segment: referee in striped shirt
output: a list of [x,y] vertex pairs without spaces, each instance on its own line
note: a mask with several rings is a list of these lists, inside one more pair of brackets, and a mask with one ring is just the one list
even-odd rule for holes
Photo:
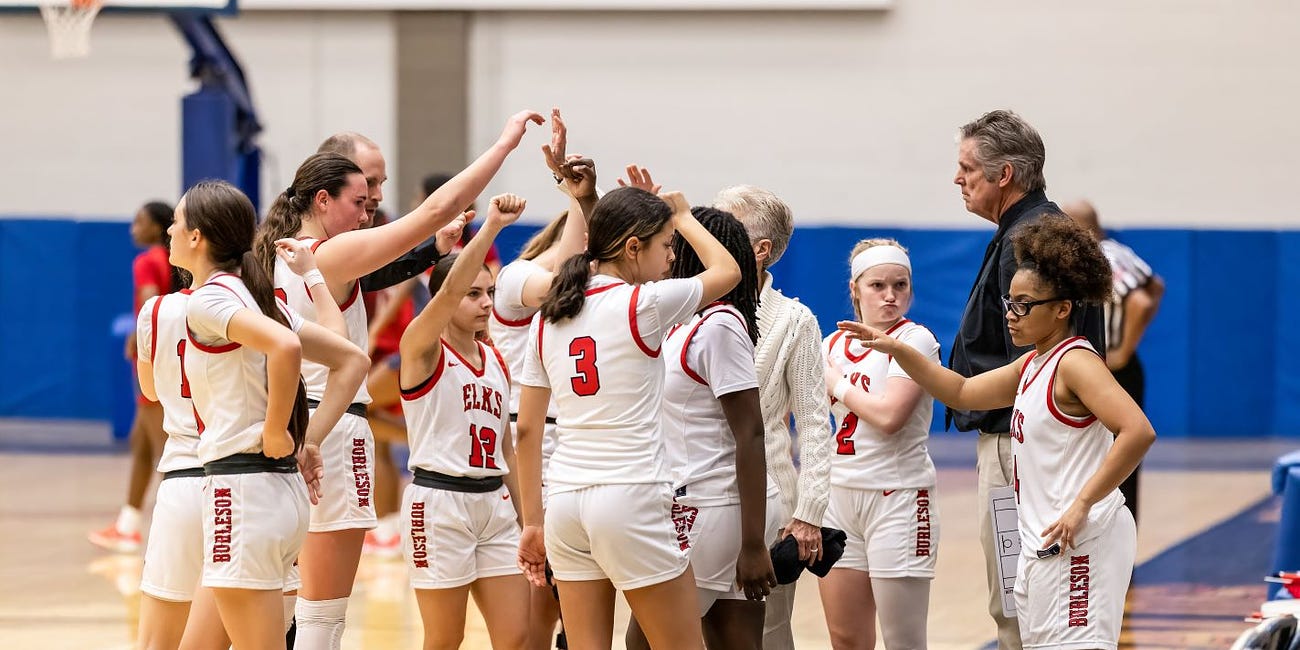
[[[1110,301],[1104,306],[1107,335],[1106,363],[1118,382],[1140,407],[1144,408],[1145,380],[1143,368],[1137,353],[1137,347],[1158,309],[1165,290],[1164,282],[1132,249],[1110,237],[1100,226],[1095,208],[1087,201],[1078,201],[1065,206],[1065,212],[1079,224],[1090,231],[1098,241],[1112,268],[1114,292]],[[1121,484],[1120,489],[1136,522],[1138,513],[1138,479],[1141,465]]]

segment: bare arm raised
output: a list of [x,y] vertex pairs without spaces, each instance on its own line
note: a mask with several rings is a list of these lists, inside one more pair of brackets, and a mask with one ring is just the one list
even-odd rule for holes
[[432,194],[418,207],[404,217],[379,227],[342,233],[327,240],[317,250],[317,263],[337,301],[345,301],[351,291],[353,281],[380,268],[416,246],[460,214],[482,191],[500,168],[506,158],[518,145],[529,123],[543,124],[545,119],[534,111],[523,111],[511,117],[497,142],[475,161]]
[[949,407],[964,410],[987,410],[1011,406],[1015,399],[1019,372],[1027,355],[1005,366],[968,378],[929,360],[914,348],[875,328],[856,321],[841,321],[836,325],[851,338],[860,340],[867,346],[892,355],[899,365],[917,385]]
[[493,197],[485,224],[456,259],[443,283],[428,306],[412,321],[403,334],[400,344],[402,362],[399,374],[401,387],[412,387],[430,376],[441,358],[441,335],[455,314],[457,306],[469,290],[482,267],[492,243],[499,232],[506,226],[516,221],[527,203],[518,196],[506,194]]

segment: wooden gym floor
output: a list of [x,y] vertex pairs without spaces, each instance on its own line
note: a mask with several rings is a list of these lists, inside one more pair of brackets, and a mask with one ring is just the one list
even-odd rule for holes
[[[0,419],[0,585],[0,648],[112,649],[133,647],[139,596],[140,556],[111,555],[88,544],[85,534],[108,523],[122,504],[128,461],[120,444],[111,443],[104,425]],[[1162,437],[1149,457],[1142,479],[1138,563],[1122,648],[1226,649],[1245,626],[1241,618],[1257,608],[1263,597],[1262,575],[1268,567],[1279,505],[1269,492],[1269,470],[1275,456],[1300,447],[1300,443],[1271,439],[1191,442]],[[931,650],[973,650],[987,647],[995,632],[985,612],[985,587],[975,519],[974,440],[965,434],[935,436],[931,449],[939,466],[938,509],[941,532],[937,576],[932,587],[929,636]],[[350,608],[344,648],[419,649],[422,634],[413,596],[401,562],[365,557],[362,563]],[[814,576],[800,579],[794,624],[798,648],[829,648]],[[476,613],[470,613],[465,649],[488,648],[487,636]],[[626,619],[626,607],[620,603],[620,620]]]

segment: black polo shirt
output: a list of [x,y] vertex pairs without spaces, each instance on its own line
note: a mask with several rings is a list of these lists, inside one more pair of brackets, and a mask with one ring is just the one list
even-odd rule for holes
[[[1001,297],[1007,293],[1016,268],[1011,236],[1014,229],[1048,214],[1061,213],[1060,208],[1047,198],[1043,190],[1030,193],[1007,209],[1000,219],[996,233],[987,248],[979,273],[970,294],[951,350],[949,367],[963,376],[970,377],[1006,365],[1032,348],[1014,346],[1008,332]],[[999,433],[1009,431],[1011,408],[989,411],[948,411],[948,424],[955,422],[958,429],[963,431],[976,430]],[[1104,322],[1101,305],[1085,307],[1081,334],[1086,336],[1097,350],[1104,351]]]

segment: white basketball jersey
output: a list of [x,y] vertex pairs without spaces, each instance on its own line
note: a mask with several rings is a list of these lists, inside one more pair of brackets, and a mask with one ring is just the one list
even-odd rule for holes
[[[227,337],[227,324],[238,311],[245,309],[261,311],[239,276],[227,273],[217,273],[191,295],[187,306],[188,338],[184,366],[198,420],[197,429],[200,435],[198,454],[201,463],[207,463],[239,453],[256,453],[262,451],[261,436],[267,408],[267,385],[266,359],[263,353],[231,341]],[[297,332],[304,320],[292,310],[280,303],[293,331]]]
[[548,467],[548,489],[551,494],[593,485],[670,482],[664,458],[661,423],[664,371],[660,347],[669,328],[688,319],[698,306],[703,287],[698,279],[676,279],[631,286],[609,275],[596,275],[589,281],[583,308],[577,316],[554,324],[537,317],[532,328],[522,384],[550,388],[557,411],[557,447]]
[[[926,393],[917,404],[901,429],[892,435],[885,434],[850,411],[842,417],[835,439],[835,450],[831,457],[831,485],[864,490],[924,489],[935,486],[936,474],[927,446],[933,411],[933,399]],[[890,377],[909,378],[892,356],[865,346],[844,336],[842,331],[837,331],[824,340],[824,355],[841,367],[854,386],[869,393],[883,393]],[[928,329],[904,318],[885,332],[917,350],[931,362],[940,363],[938,341]]]
[[409,469],[420,468],[448,475],[475,478],[504,475],[509,471],[503,453],[504,439],[509,429],[509,411],[510,376],[502,358],[493,348],[476,341],[481,355],[481,367],[476,367],[444,342],[440,342],[442,349],[441,357],[431,376],[414,389],[402,389],[403,409],[408,422],[410,453]]
[[519,259],[507,264],[497,275],[494,303],[490,318],[490,330],[493,343],[509,365],[510,374],[514,379],[511,387],[509,409],[511,413],[518,413],[519,387],[518,378],[522,376],[525,356],[527,351],[530,326],[538,309],[522,305],[522,295],[525,283],[537,272],[546,272],[544,268],[530,260]]
[[[274,284],[277,296],[304,319],[313,323],[317,322],[317,312],[308,287],[302,278],[291,270],[286,263],[277,256],[274,267]],[[348,339],[363,351],[368,349],[368,320],[358,281],[354,283],[348,298],[339,308],[343,315],[348,332]],[[326,366],[304,359],[302,363],[302,373],[307,397],[318,402],[322,399],[329,373]],[[353,402],[367,404],[371,401],[365,382],[361,383]],[[305,238],[314,252],[324,240]]]
[[[1073,337],[1061,342],[1044,356],[1031,355],[1022,369],[1011,421],[1011,436],[1013,440],[1015,486],[1019,505],[1020,531],[1024,553],[1031,557],[1043,544],[1042,532],[1062,515],[1102,464],[1113,443],[1113,433],[1093,416],[1079,418],[1064,414],[1057,406],[1052,393],[1058,364],[1066,351],[1081,348],[1096,353],[1085,337]],[[1091,508],[1082,536],[1090,537],[1109,521],[1117,509],[1124,505],[1124,496],[1116,489]]]
[[664,386],[663,417],[666,455],[678,493],[677,502],[692,506],[726,505],[740,503],[736,473],[736,441],[719,400],[724,395],[758,387],[754,361],[754,347],[741,314],[728,303],[713,303],[691,321],[672,330],[663,345],[666,366]]
[[163,428],[168,434],[157,469],[162,472],[200,467],[198,452],[199,438],[195,410],[183,365],[189,344],[186,329],[186,312],[191,290],[185,289],[178,292],[150,298],[142,307],[137,322],[137,347],[139,355],[150,360],[156,394],[164,412]]

